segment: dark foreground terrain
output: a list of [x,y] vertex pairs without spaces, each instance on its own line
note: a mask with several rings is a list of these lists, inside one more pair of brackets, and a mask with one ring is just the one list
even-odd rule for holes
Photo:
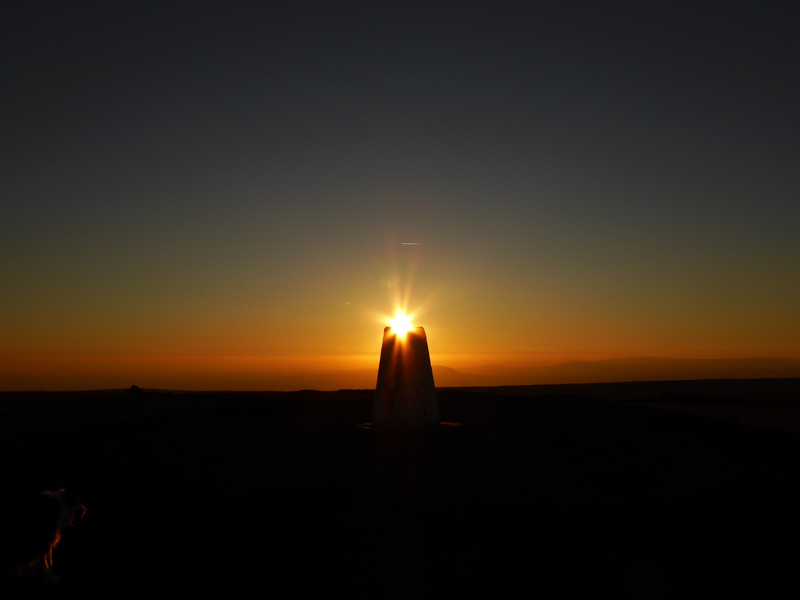
[[77,484],[88,511],[83,522],[68,532],[54,554],[54,569],[64,580],[52,594],[170,590],[204,591],[224,597],[253,592],[282,596],[287,593],[349,591],[358,595],[489,589],[495,595],[580,592],[655,597],[771,595],[800,590],[800,433],[800,380],[647,383],[438,391],[441,417],[454,425],[414,436],[393,436],[369,429],[373,392],[221,393],[105,392],[0,394],[1,503],[54,485]]

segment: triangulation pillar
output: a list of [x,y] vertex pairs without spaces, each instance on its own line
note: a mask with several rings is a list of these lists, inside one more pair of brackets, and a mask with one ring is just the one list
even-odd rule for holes
[[439,426],[440,419],[426,334],[422,327],[413,327],[404,334],[395,333],[391,327],[386,327],[384,331],[373,411],[373,427],[424,427]]

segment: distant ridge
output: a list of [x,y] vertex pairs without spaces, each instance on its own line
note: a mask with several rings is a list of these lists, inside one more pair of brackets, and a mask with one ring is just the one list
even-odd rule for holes
[[531,385],[548,384],[686,380],[705,379],[748,379],[800,377],[800,360],[763,358],[721,359],[685,359],[654,357],[630,357],[597,361],[570,361],[552,366],[523,369],[504,370],[489,374],[485,370],[478,377],[481,381],[478,385]]
[[[444,365],[433,365],[434,382],[437,387],[483,387],[668,381],[800,378],[800,360],[775,358],[689,359],[654,357],[629,357],[596,361],[569,361],[551,366],[522,368],[497,365],[484,365],[460,371]],[[328,372],[294,373],[269,373],[247,372],[209,374],[204,371],[185,373],[174,379],[174,389],[189,390],[290,391],[304,389],[331,391],[342,389],[375,389],[377,378],[377,359],[374,368]],[[58,390],[43,377],[39,376],[35,380],[13,373],[0,372],[0,389],[9,391]],[[170,388],[162,381],[139,373],[136,377],[144,392]]]
[[[433,365],[434,380],[437,387],[453,387],[562,384],[581,383],[607,383],[637,381],[666,381],[712,379],[738,379],[793,378],[800,377],[800,360],[763,358],[719,359],[689,359],[654,357],[631,357],[596,361],[570,361],[547,367],[516,368],[497,365],[486,365],[463,371],[440,365]],[[349,389],[374,389],[378,370],[363,369],[359,370],[333,372],[310,377],[308,387],[322,390]]]

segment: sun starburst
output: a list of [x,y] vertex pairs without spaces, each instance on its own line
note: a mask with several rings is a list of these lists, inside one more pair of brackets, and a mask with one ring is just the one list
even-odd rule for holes
[[406,315],[401,311],[397,311],[394,318],[389,321],[389,325],[391,326],[393,333],[400,337],[404,337],[413,326],[412,326],[410,317]]

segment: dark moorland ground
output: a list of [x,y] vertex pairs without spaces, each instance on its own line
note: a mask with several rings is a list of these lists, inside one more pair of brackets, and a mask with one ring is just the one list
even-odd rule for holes
[[395,438],[363,426],[371,417],[372,391],[269,393],[184,393],[116,391],[0,394],[1,503],[56,485],[77,484],[88,510],[84,521],[68,532],[54,554],[54,569],[64,580],[52,594],[171,590],[203,591],[223,597],[247,593],[330,592],[341,589],[360,594],[468,590],[486,586],[496,595],[572,592],[676,598],[691,595],[767,595],[800,589],[800,425],[800,379],[613,384],[438,390],[442,421],[462,424],[411,437]]

